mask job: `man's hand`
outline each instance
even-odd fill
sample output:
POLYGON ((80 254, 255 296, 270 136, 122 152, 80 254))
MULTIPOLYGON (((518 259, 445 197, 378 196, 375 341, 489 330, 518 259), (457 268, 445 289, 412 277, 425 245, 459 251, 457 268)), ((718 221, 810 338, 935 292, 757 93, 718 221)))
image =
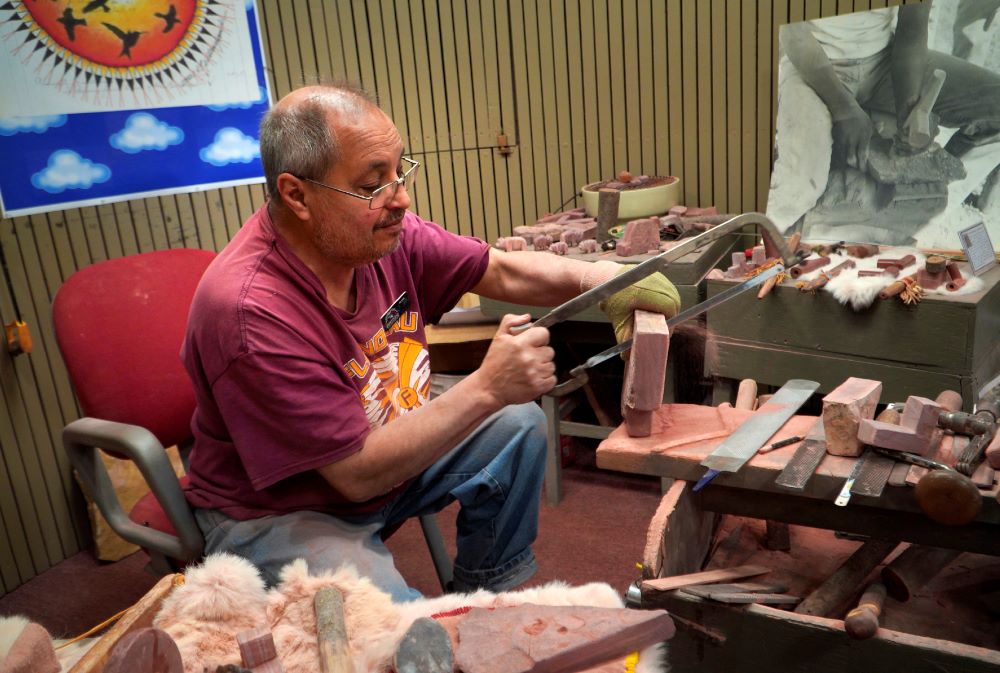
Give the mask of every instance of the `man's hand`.
POLYGON ((833 115, 833 156, 835 162, 842 162, 847 165, 862 171, 866 170, 870 143, 874 131, 874 127, 870 117, 853 99, 851 103, 843 113, 833 115))
MULTIPOLYGON (((613 325, 617 341, 620 343, 632 337, 635 309, 641 309, 661 313, 669 319, 679 312, 681 304, 678 292, 674 285, 661 273, 655 273, 614 294, 600 304, 600 308, 607 314, 613 325)), ((625 266, 619 273, 629 269, 625 266)))
POLYGON ((549 345, 549 331, 543 327, 531 327, 516 334, 511 333, 512 328, 529 323, 530 314, 517 315, 505 315, 479 369, 488 392, 492 394, 501 406, 523 403, 533 400, 552 389, 556 385, 554 350, 549 345))

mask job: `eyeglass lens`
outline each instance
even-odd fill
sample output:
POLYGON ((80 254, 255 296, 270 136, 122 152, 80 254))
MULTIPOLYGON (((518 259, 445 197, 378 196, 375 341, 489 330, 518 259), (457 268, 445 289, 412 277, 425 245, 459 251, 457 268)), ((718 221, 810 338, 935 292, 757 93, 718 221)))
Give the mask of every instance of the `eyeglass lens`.
POLYGON ((386 206, 395 196, 400 184, 403 183, 408 190, 413 188, 418 172, 419 164, 411 164, 406 166, 404 174, 399 180, 388 183, 376 191, 369 202, 370 209, 377 210, 386 206))

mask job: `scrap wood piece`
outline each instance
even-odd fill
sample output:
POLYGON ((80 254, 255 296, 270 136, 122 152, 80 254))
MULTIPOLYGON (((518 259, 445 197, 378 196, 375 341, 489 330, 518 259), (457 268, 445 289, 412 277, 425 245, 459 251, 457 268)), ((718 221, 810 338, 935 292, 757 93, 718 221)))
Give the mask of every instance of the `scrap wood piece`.
POLYGON ((154 628, 143 628, 127 635, 113 648, 104 668, 104 673, 183 673, 184 669, 179 649, 173 639, 164 631, 154 628))
POLYGON ((741 583, 722 583, 692 586, 679 589, 682 593, 707 598, 712 594, 739 593, 759 593, 763 594, 770 593, 785 593, 789 590, 787 584, 751 582, 741 583))
POLYGON ((321 669, 323 673, 354 673, 354 668, 350 653, 344 615, 344 601, 342 593, 335 587, 325 587, 318 590, 314 597, 314 605, 321 669))
POLYGON ((794 605, 800 602, 802 598, 790 594, 780 593, 734 592, 712 592, 707 595, 708 599, 718 602, 728 604, 737 604, 794 605))
POLYGON ((745 565, 731 568, 712 570, 642 581, 640 585, 644 596, 647 592, 654 595, 688 586, 707 584, 730 581, 767 574, 771 571, 770 567, 759 565, 745 565))
POLYGON ((906 602, 960 555, 962 551, 917 545, 911 545, 882 570, 881 577, 889 595, 897 601, 906 602))
POLYGON ((665 610, 638 610, 581 606, 549 606, 524 604, 514 607, 493 609, 473 608, 458 625, 459 641, 455 659, 458 669, 466 673, 569 673, 592 667, 669 639, 676 632, 673 622, 665 610))
POLYGON ((663 497, 648 526, 643 556, 642 579, 651 579, 664 574, 673 575, 699 568, 709 549, 716 515, 694 505, 690 485, 683 481, 679 480, 672 484, 663 497))
POLYGON ((859 592, 861 584, 868 575, 898 546, 899 542, 875 539, 869 539, 858 548, 832 575, 799 604, 795 610, 796 613, 824 617, 834 614, 859 592))

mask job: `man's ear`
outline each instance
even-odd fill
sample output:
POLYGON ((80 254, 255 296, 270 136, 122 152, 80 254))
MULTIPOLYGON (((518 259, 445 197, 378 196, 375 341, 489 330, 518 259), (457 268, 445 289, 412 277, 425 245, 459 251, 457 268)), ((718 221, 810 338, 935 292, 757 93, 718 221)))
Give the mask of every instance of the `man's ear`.
POLYGON ((301 180, 288 173, 281 173, 277 179, 277 185, 278 191, 285 206, 295 214, 300 219, 305 220, 310 219, 310 212, 306 202, 306 194, 301 180))

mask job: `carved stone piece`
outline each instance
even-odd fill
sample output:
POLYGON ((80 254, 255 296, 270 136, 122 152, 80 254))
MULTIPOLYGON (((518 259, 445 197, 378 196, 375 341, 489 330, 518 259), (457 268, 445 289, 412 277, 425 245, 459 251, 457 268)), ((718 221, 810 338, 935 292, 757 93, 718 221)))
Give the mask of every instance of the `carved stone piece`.
POLYGON ((861 454, 863 446, 858 437, 860 422, 865 419, 872 419, 882 391, 882 383, 874 380, 851 377, 823 398, 822 416, 827 445, 827 452, 832 455, 857 457, 861 454))

